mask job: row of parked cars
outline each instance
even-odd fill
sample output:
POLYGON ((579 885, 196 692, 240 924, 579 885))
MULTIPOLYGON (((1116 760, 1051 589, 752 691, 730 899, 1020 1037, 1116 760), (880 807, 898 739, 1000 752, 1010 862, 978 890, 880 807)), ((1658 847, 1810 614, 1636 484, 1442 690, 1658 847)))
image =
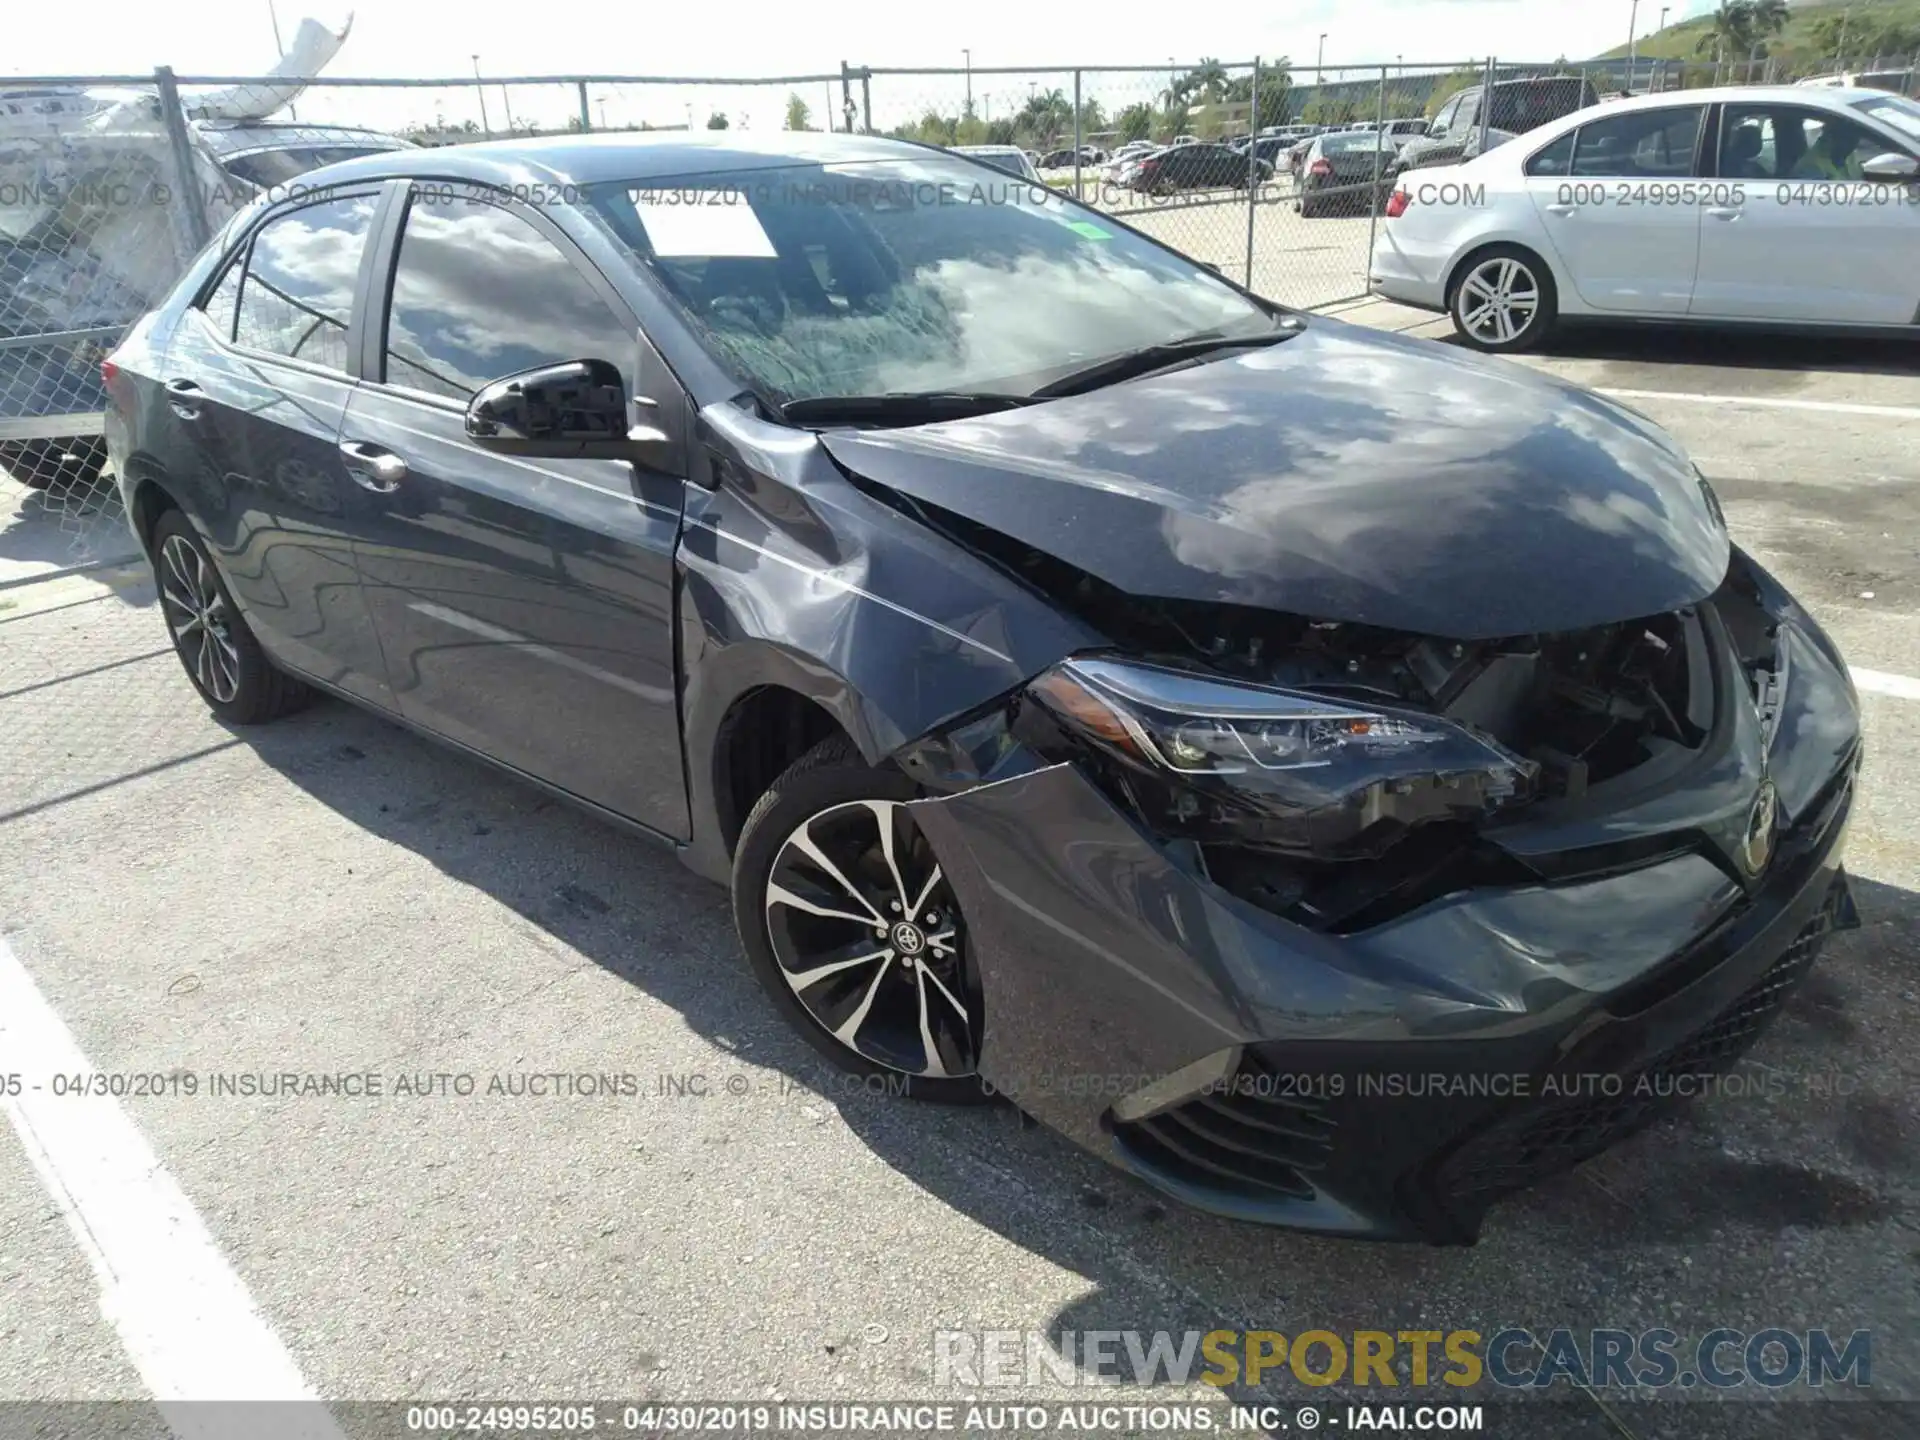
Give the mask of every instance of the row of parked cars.
POLYGON ((1297 207, 1304 217, 1381 210, 1398 177, 1407 170, 1458 162, 1599 101, 1585 77, 1567 75, 1513 80, 1467 87, 1447 99, 1433 117, 1397 117, 1332 126, 1300 123, 1268 127, 1255 134, 1213 143, 1185 134, 1166 144, 1138 139, 1108 152, 1093 146, 1058 148, 1042 155, 1010 145, 958 148, 1023 178, 1039 180, 1041 171, 1080 168, 1097 171, 1105 183, 1153 195, 1205 189, 1241 189, 1271 180, 1284 168, 1298 183, 1297 207))

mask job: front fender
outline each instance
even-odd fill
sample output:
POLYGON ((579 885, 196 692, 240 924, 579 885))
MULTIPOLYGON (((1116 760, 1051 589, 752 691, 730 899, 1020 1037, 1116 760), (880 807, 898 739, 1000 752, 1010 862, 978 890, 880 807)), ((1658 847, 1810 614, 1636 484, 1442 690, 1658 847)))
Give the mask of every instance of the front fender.
POLYGON ((743 695, 761 686, 780 686, 812 699, 832 714, 870 762, 878 762, 931 730, 990 703, 1067 654, 1101 642, 1101 636, 986 562, 852 483, 810 433, 761 422, 729 403, 700 415, 678 563, 683 716, 694 832, 686 859, 700 873, 724 873, 727 862, 717 803, 716 743, 720 722, 743 695))

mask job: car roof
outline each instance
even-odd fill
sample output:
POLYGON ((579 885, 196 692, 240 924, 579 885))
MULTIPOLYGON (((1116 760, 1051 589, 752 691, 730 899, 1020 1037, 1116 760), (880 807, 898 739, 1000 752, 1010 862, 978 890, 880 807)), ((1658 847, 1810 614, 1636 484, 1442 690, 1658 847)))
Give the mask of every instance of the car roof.
POLYGON ((1771 85, 1767 86, 1728 86, 1668 91, 1637 95, 1605 102, 1610 111, 1638 108, 1655 108, 1680 104, 1703 104, 1723 102, 1844 105, 1857 100, 1885 97, 1889 93, 1866 87, 1808 87, 1796 85, 1771 85))
MULTIPOLYGON (((834 133, 773 131, 755 133, 732 131, 623 132, 527 138, 385 152, 324 166, 302 177, 303 185, 314 186, 418 175, 472 180, 483 184, 510 185, 532 178, 582 185, 600 182, 668 178, 683 174, 745 172, 782 166, 913 158, 937 151, 937 147, 895 139, 834 133)), ((1017 146, 961 148, 1017 153, 1017 146)))

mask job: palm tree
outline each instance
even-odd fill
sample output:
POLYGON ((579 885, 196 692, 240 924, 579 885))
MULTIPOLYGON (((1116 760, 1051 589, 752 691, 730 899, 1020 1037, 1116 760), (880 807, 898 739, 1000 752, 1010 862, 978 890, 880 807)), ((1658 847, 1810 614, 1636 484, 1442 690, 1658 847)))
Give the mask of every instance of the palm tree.
MULTIPOLYGON (((1262 64, 1259 73, 1259 113, 1253 117, 1252 129, 1287 123, 1291 108, 1291 89, 1290 62, 1285 56, 1262 64)), ((1253 75, 1231 79, 1224 90, 1224 100, 1234 103, 1247 103, 1253 98, 1253 75)))
POLYGON ((1197 66, 1181 80, 1182 98, 1198 95, 1203 102, 1211 104, 1220 100, 1230 79, 1225 67, 1215 58, 1203 57, 1197 66))
POLYGON ((1786 26, 1790 17, 1788 0, 1747 0, 1752 34, 1761 39, 1779 34, 1786 26))
POLYGON ((1071 104, 1061 89, 1056 88, 1031 95, 1016 118, 1015 128, 1030 137, 1050 145, 1064 127, 1071 127, 1073 113, 1071 104))
POLYGON ((810 108, 800 95, 790 92, 786 106, 785 128, 790 131, 805 131, 810 129, 810 108))
POLYGON ((1123 108, 1115 118, 1119 141, 1123 143, 1150 138, 1155 118, 1151 105, 1142 102, 1137 102, 1123 108))
POLYGON ((1750 51, 1754 43, 1753 12, 1752 0, 1723 0, 1696 44, 1696 54, 1714 53, 1718 57, 1750 51))

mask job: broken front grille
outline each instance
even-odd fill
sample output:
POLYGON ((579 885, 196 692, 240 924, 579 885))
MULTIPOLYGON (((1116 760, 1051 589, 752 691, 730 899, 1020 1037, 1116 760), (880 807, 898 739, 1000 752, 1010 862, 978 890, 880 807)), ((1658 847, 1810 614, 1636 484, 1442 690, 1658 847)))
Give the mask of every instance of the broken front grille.
POLYGON ((1315 1190, 1309 1177, 1325 1165, 1333 1150, 1335 1123, 1322 1106, 1296 1093, 1297 1077, 1282 1077, 1249 1051, 1230 1082, 1143 1120, 1116 1124, 1115 1136, 1139 1165, 1190 1186, 1253 1201, 1314 1198, 1315 1190))
POLYGON ((1640 1129, 1700 1087, 1698 1081, 1725 1073, 1755 1044, 1814 963, 1837 914, 1837 895, 1800 931, 1779 958, 1737 1000, 1701 1029, 1636 1071, 1622 1075, 1618 1091, 1610 1096, 1529 1107, 1497 1122, 1461 1147, 1440 1169, 1439 1188, 1443 1201, 1477 1209, 1492 1199, 1528 1187, 1596 1155, 1640 1129))

